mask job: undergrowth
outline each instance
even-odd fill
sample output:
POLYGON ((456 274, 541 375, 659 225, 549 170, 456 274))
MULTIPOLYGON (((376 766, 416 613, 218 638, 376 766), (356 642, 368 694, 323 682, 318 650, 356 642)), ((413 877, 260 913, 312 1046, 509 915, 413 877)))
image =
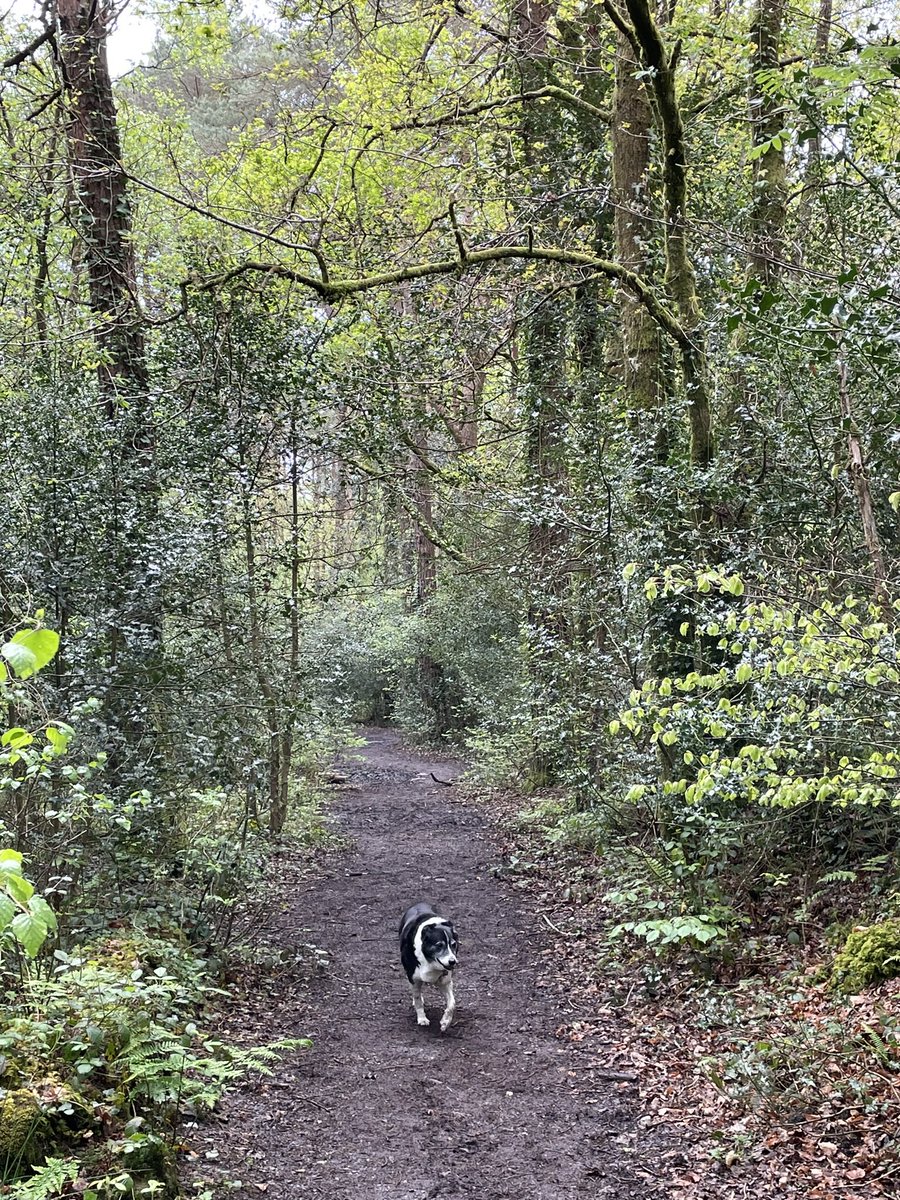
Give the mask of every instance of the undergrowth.
POLYGON ((87 752, 90 737, 80 721, 94 706, 73 707, 68 723, 52 718, 31 678, 52 660, 60 639, 36 623, 1 647, 0 676, 0 714, 6 711, 8 728, 0 733, 0 1192, 17 1200, 50 1200, 57 1197, 174 1196, 179 1193, 176 1159, 184 1118, 209 1114, 226 1090, 249 1074, 269 1075, 280 1056, 309 1046, 308 1039, 286 1038, 258 1047, 229 1044, 209 1031, 212 1011, 229 998, 220 985, 228 957, 248 942, 271 902, 266 868, 271 851, 287 838, 296 847, 318 848, 333 839, 323 813, 322 771, 346 733, 336 725, 310 734, 296 754, 297 774, 288 787, 288 825, 282 839, 274 839, 259 818, 252 792, 216 785, 175 796, 103 787, 108 765, 102 751, 87 752))

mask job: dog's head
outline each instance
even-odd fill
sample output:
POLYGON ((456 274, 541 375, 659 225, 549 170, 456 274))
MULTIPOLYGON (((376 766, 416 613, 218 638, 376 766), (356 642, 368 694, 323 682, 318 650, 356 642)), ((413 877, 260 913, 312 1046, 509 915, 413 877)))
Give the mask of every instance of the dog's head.
POLYGON ((422 931, 422 951, 426 960, 448 971, 453 970, 457 964, 458 940, 452 924, 448 921, 444 921, 439 924, 430 924, 425 926, 422 931))

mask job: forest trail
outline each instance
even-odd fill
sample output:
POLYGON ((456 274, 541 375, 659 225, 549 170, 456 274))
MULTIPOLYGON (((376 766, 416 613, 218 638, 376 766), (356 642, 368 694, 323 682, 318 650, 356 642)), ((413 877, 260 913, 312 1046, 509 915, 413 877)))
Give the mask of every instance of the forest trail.
POLYGON ((288 948, 313 943, 329 952, 330 966, 310 981, 307 995, 268 996, 264 1036, 310 1035, 315 1046, 284 1066, 277 1077, 236 1093, 224 1105, 221 1125, 202 1128, 196 1140, 206 1178, 242 1179, 239 1195, 311 1200, 424 1200, 468 1196, 476 1200, 565 1200, 583 1197, 637 1200, 657 1193, 642 1171, 655 1156, 626 1096, 605 1079, 595 1050, 558 1041, 553 1030, 577 1017, 554 990, 538 985, 535 976, 553 966, 539 932, 490 871, 491 849, 483 837, 484 816, 431 778, 449 779, 460 772, 451 762, 430 762, 404 747, 394 732, 369 729, 366 749, 346 766, 351 785, 335 797, 334 816, 354 849, 327 860, 324 871, 302 883, 278 921, 276 935, 288 948), (431 901, 456 922, 461 944, 457 1020, 445 1036, 436 1029, 436 989, 428 1006, 432 1027, 418 1028, 397 953, 396 926, 401 909, 420 898, 431 901))

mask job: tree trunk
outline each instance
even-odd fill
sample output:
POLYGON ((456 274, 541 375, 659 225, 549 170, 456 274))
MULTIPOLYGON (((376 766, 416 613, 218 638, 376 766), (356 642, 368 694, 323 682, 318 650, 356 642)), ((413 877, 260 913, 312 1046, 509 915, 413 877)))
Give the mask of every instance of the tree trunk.
POLYGON ((857 498, 862 528, 872 571, 875 598, 881 608, 886 624, 893 626, 894 615, 886 583, 887 576, 881 538, 877 526, 859 430, 853 418, 846 359, 841 355, 838 365, 839 392, 842 418, 846 427, 849 459, 848 468, 857 498))
POLYGON ((88 279, 90 308, 95 319, 94 335, 102 354, 97 371, 109 418, 121 416, 121 408, 139 403, 139 441, 133 446, 138 456, 152 452, 152 437, 146 409, 149 384, 142 326, 136 296, 136 275, 131 212, 106 53, 106 22, 110 11, 95 0, 58 0, 59 37, 59 61, 68 116, 67 131, 70 165, 78 208, 78 222, 88 279))
POLYGON ((682 325, 691 337, 693 346, 682 351, 682 369, 689 412, 691 463, 697 467, 707 467, 713 458, 713 441, 707 358, 694 270, 688 248, 687 219, 686 139, 676 88, 676 69, 680 48, 679 42, 670 50, 666 47, 647 0, 625 0, 643 60, 642 65, 650 74, 657 118, 663 143, 663 186, 666 239, 666 283, 677 309, 682 325))
MULTIPOLYGON (((529 292, 523 301, 528 308, 519 328, 519 402, 526 424, 526 489, 529 499, 528 556, 529 599, 527 617, 530 640, 531 701, 536 729, 559 701, 559 653, 569 637, 566 598, 566 535, 559 518, 560 503, 568 488, 565 442, 567 398, 566 387, 567 299, 560 295, 529 292)), ((523 0, 514 7, 512 52, 518 87, 530 91, 546 84, 551 74, 548 53, 548 25, 553 9, 532 0, 523 0)), ((529 219, 527 204, 531 194, 538 194, 552 184, 539 170, 547 151, 535 151, 535 145, 554 147, 560 139, 553 125, 553 114, 539 106, 525 106, 520 121, 521 152, 524 163, 525 219, 529 219)), ((529 773, 530 786, 539 787, 552 783, 558 775, 559 759, 539 732, 533 740, 529 773)), ((549 216, 545 227, 555 227, 555 216, 549 216)))
MULTIPOLYGON (((97 350, 97 378, 106 424, 98 440, 108 446, 111 487, 107 532, 106 575, 101 588, 101 607, 110 623, 106 639, 108 706, 115 725, 131 746, 149 736, 151 689, 158 675, 161 632, 158 565, 149 546, 158 508, 149 381, 142 322, 137 299, 131 212, 106 53, 108 9, 92 0, 58 0, 58 62, 67 117, 66 134, 81 260, 87 278, 89 306, 97 350)), ((116 770, 122 765, 116 752, 111 759, 116 770)))
MULTIPOLYGON (((630 40, 618 31, 616 51, 616 71, 612 129, 612 167, 617 259, 626 267, 645 278, 648 274, 649 249, 653 241, 650 222, 651 204, 649 191, 651 110, 644 87, 636 77, 638 68, 630 40)), ((661 465, 668 459, 669 439, 660 357, 659 330, 651 315, 626 288, 619 289, 622 323, 622 382, 633 429, 638 439, 639 466, 648 461, 661 465)))
POLYGON ((783 232, 787 209, 786 168, 784 150, 770 144, 782 128, 783 116, 779 103, 760 85, 760 74, 778 67, 784 9, 784 0, 758 0, 753 19, 754 49, 749 106, 753 147, 766 147, 753 161, 753 186, 750 222, 750 275, 769 287, 779 280, 784 253, 783 232))

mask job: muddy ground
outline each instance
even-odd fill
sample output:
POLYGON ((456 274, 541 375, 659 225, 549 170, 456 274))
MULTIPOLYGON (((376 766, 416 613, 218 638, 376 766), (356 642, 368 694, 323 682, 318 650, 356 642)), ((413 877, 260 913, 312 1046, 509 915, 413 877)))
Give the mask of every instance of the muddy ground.
POLYGON ((304 968, 264 978, 228 1016, 231 1032, 264 1040, 280 1036, 310 1036, 314 1047, 289 1059, 272 1080, 258 1081, 231 1095, 214 1121, 191 1134, 193 1181, 242 1181, 230 1195, 307 1200, 424 1200, 460 1196, 480 1200, 563 1200, 587 1197, 634 1200, 659 1194, 657 1165, 663 1148, 638 1121, 634 1083, 617 1070, 615 1043, 579 1045, 559 1040, 554 1033, 580 1016, 557 985, 547 929, 490 871, 495 859, 483 814, 431 778, 452 779, 460 768, 416 756, 389 730, 367 730, 367 746, 344 766, 349 784, 334 797, 334 820, 353 846, 307 875, 286 863, 283 896, 263 937, 304 968), (457 924, 461 944, 457 1020, 445 1036, 437 1030, 438 992, 430 997, 431 1028, 418 1028, 396 945, 396 923, 402 908, 422 898, 433 903, 457 924), (316 973, 312 946, 328 953, 328 967, 316 973))

